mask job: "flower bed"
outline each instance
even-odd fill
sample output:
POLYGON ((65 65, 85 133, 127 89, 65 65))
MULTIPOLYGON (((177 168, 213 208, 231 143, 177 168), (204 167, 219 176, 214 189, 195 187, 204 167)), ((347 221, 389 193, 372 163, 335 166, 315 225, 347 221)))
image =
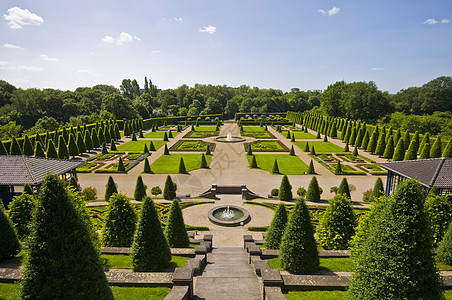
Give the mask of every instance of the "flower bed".
POLYGON ((207 147, 210 147, 210 151, 214 151, 215 147, 215 143, 210 143, 199 140, 180 140, 174 144, 169 150, 172 151, 198 151, 203 152, 207 150, 207 147))
POLYGON ((259 140, 251 143, 245 143, 244 145, 245 151, 248 151, 248 147, 251 146, 252 151, 261 152, 288 152, 290 151, 288 147, 284 145, 281 141, 263 141, 259 140))
POLYGON ((271 133, 267 131, 242 131, 239 133, 243 136, 247 136, 250 137, 268 139, 275 139, 276 137, 271 133))

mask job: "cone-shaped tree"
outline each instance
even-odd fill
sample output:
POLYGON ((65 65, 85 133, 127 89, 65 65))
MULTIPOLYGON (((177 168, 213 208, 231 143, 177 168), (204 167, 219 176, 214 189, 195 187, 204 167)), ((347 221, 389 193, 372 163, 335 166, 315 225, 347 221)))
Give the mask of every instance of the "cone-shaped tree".
POLYGON ((440 136, 438 136, 432 146, 430 150, 430 158, 437 158, 441 157, 442 151, 442 147, 441 149, 442 144, 440 136))
POLYGON ((143 197, 147 196, 146 195, 146 191, 147 187, 144 183, 141 176, 138 176, 135 188, 134 195, 135 200, 140 201, 142 201, 143 197))
POLYGON ((189 246, 189 240, 185 226, 183 218, 182 211, 179 205, 179 201, 175 198, 172 202, 169 212, 167 224, 165 228, 165 235, 171 248, 185 248, 189 246))
POLYGON ((400 138, 394 151, 394 153, 392 159, 394 161, 402 161, 405 155, 405 150, 404 139, 402 138, 400 138))
POLYGON ((165 200, 171 200, 175 198, 176 197, 176 193, 174 188, 174 184, 170 176, 168 175, 165 182, 163 194, 165 200))
POLYGON ((34 153, 33 145, 32 144, 28 136, 29 135, 25 135, 23 146, 23 154, 28 156, 32 156, 34 153))
POLYGON ((410 131, 407 129, 404 134, 402 138, 404 139, 405 147, 408 147, 409 143, 410 145, 411 140, 410 131))
POLYGON ((383 155, 386 147, 386 138, 384 130, 380 135, 378 141, 375 151, 375 154, 381 156, 383 155))
POLYGON ((426 159, 430 158, 430 144, 431 143, 428 142, 424 143, 424 144, 419 156, 419 159, 426 159))
POLYGON ((362 142, 360 146, 361 149, 366 150, 368 146, 370 140, 369 138, 369 134, 367 130, 366 131, 363 138, 362 142))
POLYGON ((357 146, 355 146, 353 151, 352 155, 357 156, 358 156, 358 151, 357 146))
POLYGON ((295 142, 295 136, 293 133, 291 137, 291 142, 295 142))
POLYGON ((144 152, 144 154, 149 153, 149 151, 146 143, 144 146, 143 154, 144 152))
MULTIPOLYGON (((450 139, 443 151, 442 156, 443 157, 448 158, 452 158, 452 139, 450 139)), ((1 144, 0 146, 1 148, 1 144)))
POLYGON ((101 145, 105 142, 106 144, 107 140, 106 142, 104 134, 103 131, 103 130, 104 129, 100 128, 99 127, 98 132, 97 138, 99 142, 99 145, 101 145))
POLYGON ((438 246, 444 235, 451 221, 452 215, 452 202, 448 199, 446 195, 442 196, 434 195, 429 194, 424 204, 424 208, 427 213, 430 225, 431 231, 433 235, 433 245, 434 247, 438 246))
POLYGON ((88 130, 86 131, 85 132, 84 137, 85 147, 86 145, 86 150, 89 151, 94 149, 93 141, 92 140, 91 135, 88 130))
POLYGON ((14 256, 18 254, 22 250, 12 222, 7 216, 2 202, 0 200, 0 242, 1 240, 0 247, 0 261, 14 256))
POLYGON ((435 184, 429 191, 427 197, 434 196, 439 196, 440 192, 437 186, 435 184))
POLYGON ((375 129, 371 136, 371 138, 369 142, 366 150, 371 153, 375 153, 376 148, 379 136, 375 129))
POLYGON ((163 155, 170 155, 169 151, 166 144, 164 146, 164 151, 163 155))
POLYGON ((44 179, 31 226, 31 232, 28 242, 28 256, 21 284, 21 299, 113 299, 104 271, 98 248, 93 244, 94 230, 84 209, 78 199, 74 199, 66 189, 63 182, 58 179, 57 175, 47 174, 44 179))
POLYGON ((391 137, 390 137, 386 145, 385 150, 383 154, 383 157, 389 159, 393 157, 394 151, 394 139, 391 137))
POLYGON ((67 153, 71 156, 76 156, 80 154, 80 152, 76 143, 76 141, 74 135, 72 133, 69 135, 68 150, 69 152, 67 153))
POLYGON ((384 195, 384 189, 383 184, 381 178, 377 178, 376 183, 375 181, 374 187, 372 190, 372 192, 369 198, 369 202, 371 202, 375 200, 377 198, 383 195, 384 195))
POLYGON ((45 153, 41 143, 39 140, 36 144, 34 155, 34 156, 39 157, 45 157, 45 153))
POLYGON ((110 143, 110 151, 116 151, 117 150, 114 140, 112 139, 110 143))
POLYGON ((329 137, 336 138, 337 138, 337 129, 336 122, 334 122, 331 129, 329 135, 331 136, 329 137))
POLYGON ((106 148, 106 143, 104 143, 103 142, 102 147, 101 153, 104 155, 108 153, 107 146, 106 148))
POLYGON ((187 173, 183 158, 181 156, 180 160, 178 173, 185 174, 187 173))
POLYGON ((428 220, 423 207, 424 196, 419 184, 414 180, 405 180, 398 185, 395 192, 379 216, 368 237, 364 243, 362 254, 358 257, 354 274, 351 279, 348 294, 349 299, 443 299, 439 276, 435 267, 431 251, 431 234, 428 227, 428 220))
POLYGON ((132 268, 136 272, 146 272, 155 271, 168 266, 171 259, 171 252, 167 241, 165 237, 152 199, 148 196, 143 198, 143 202, 131 249, 132 268))
POLYGON ((144 164, 144 168, 143 173, 152 173, 148 158, 146 156, 144 164))
POLYGON ((119 192, 117 190, 117 189, 116 185, 112 177, 113 176, 109 176, 107 183, 106 188, 104 199, 108 202, 112 194, 119 192))
POLYGON ((350 198, 343 194, 338 193, 334 198, 330 200, 330 204, 323 215, 319 224, 316 230, 317 238, 322 246, 327 249, 334 250, 344 250, 348 249, 351 239, 355 232, 354 228, 356 224, 356 218, 352 208, 350 198))
POLYGON ((164 132, 163 141, 169 141, 168 137, 166 132, 164 132))
POLYGON ((254 154, 250 165, 251 168, 258 168, 257 163, 255 156, 254 154))
POLYGON ((12 137, 9 153, 11 154, 9 155, 22 155, 23 153, 21 148, 16 138, 14 137, 12 137))
POLYGON ((247 155, 249 156, 253 155, 251 144, 248 144, 247 155))
POLYGON ((140 130, 139 133, 139 138, 144 138, 144 136, 142 130, 140 130))
POLYGON ((338 188, 337 194, 343 194, 349 198, 350 200, 351 198, 349 185, 347 179, 347 178, 344 177, 341 182, 338 188))
POLYGON ((321 138, 320 132, 317 132, 316 138, 319 139, 321 138))
POLYGON ((291 156, 295 156, 294 148, 292 144, 289 155, 291 156))
POLYGON ((85 153, 87 149, 81 132, 80 133, 79 131, 77 136, 76 143, 80 154, 81 153, 85 153))
POLYGON ((315 170, 314 168, 312 158, 308 167, 307 174, 315 174, 315 170))
POLYGON ((104 126, 103 133, 104 131, 104 140, 107 144, 112 138, 110 134, 109 128, 108 126, 104 126))
POLYGON ((319 262, 317 246, 314 237, 314 233, 308 209, 303 199, 298 198, 282 238, 280 248, 280 266, 284 269, 297 274, 306 273, 310 272, 318 268, 319 262))
POLYGON ((117 169, 117 170, 121 172, 125 172, 125 167, 123 162, 122 157, 120 157, 118 162, 117 169))
POLYGON ((149 146, 149 151, 155 151, 156 150, 154 145, 151 139, 149 146))
POLYGON ((350 152, 349 149, 349 145, 350 144, 346 143, 343 150, 345 152, 350 152))
POLYGON ((406 153, 405 152, 404 160, 416 160, 417 158, 417 145, 415 139, 413 138, 410 144, 406 153))
POLYGON ((423 136, 423 138, 420 144, 419 145, 418 151, 419 153, 423 150, 424 146, 426 143, 430 144, 430 135, 431 134, 427 133, 423 136))
POLYGON ((132 243, 134 233, 136 226, 137 217, 134 209, 131 204, 129 199, 124 195, 115 193, 110 198, 110 199, 105 217, 105 222, 101 234, 101 244, 105 247, 130 247, 132 243))
POLYGON ((316 154, 315 149, 313 144, 311 147, 310 155, 314 155, 315 157, 316 154))
POLYGON ((437 255, 438 260, 448 265, 452 265, 452 222, 451 222, 448 227, 443 239, 439 245, 437 255))
POLYGON ((32 220, 32 213, 35 206, 35 200, 34 196, 26 193, 22 193, 21 195, 13 198, 13 201, 9 205, 9 216, 16 230, 18 237, 22 240, 29 236, 29 226, 32 220))
POLYGON ((137 138, 135 132, 132 132, 131 139, 131 141, 137 141, 137 138))
POLYGON ((63 159, 68 159, 69 157, 69 153, 68 148, 66 144, 63 136, 60 136, 59 140, 58 151, 58 158, 63 159))
POLYGON ((56 150, 54 145, 53 140, 50 139, 47 148, 46 153, 46 157, 49 158, 58 158, 58 154, 56 150))
POLYGON ((326 142, 328 141, 327 135, 325 133, 323 141, 326 142))
POLYGON ((77 180, 74 176, 71 176, 69 182, 69 187, 70 187, 76 190, 77 191, 79 191, 79 188, 77 180))
POLYGON ((305 147, 304 152, 310 152, 310 150, 308 142, 307 141, 305 147))
POLYGON ((130 131, 127 120, 124 124, 124 129, 123 127, 124 132, 124 136, 129 136, 131 132, 130 131))
POLYGON ((287 131, 286 138, 289 139, 291 138, 291 132, 289 131, 287 131))
POLYGON ((292 200, 293 196, 292 191, 292 187, 287 176, 288 175, 284 175, 282 179, 280 184, 279 195, 278 195, 280 200, 283 201, 288 201, 292 200))
POLYGON ((208 165, 204 154, 202 154, 201 159, 200 169, 201 168, 208 168, 208 165))
POLYGON ((336 165, 335 172, 336 176, 338 174, 340 174, 342 173, 342 169, 340 161, 338 160, 336 165))
POLYGON ((320 200, 320 189, 316 177, 314 176, 311 180, 309 185, 308 188, 306 196, 306 200, 312 202, 319 202, 320 200))
POLYGON ((168 138, 173 138, 173 135, 171 130, 169 130, 168 134, 168 138))
POLYGON ((115 136, 115 140, 119 140, 121 138, 119 129, 119 125, 116 123, 114 126, 115 136))
POLYGON ((279 172, 279 167, 277 161, 277 159, 275 159, 272 171, 272 174, 278 174, 279 172))
POLYGON ((93 143, 93 148, 99 148, 101 146, 100 142, 98 138, 98 134, 96 128, 92 128, 91 134, 91 138, 93 143))
POLYGON ((8 155, 8 152, 5 147, 2 141, 0 139, 0 155, 8 155))
POLYGON ((271 224, 268 229, 265 236, 264 241, 264 246, 268 249, 279 249, 281 242, 282 237, 284 233, 288 219, 287 211, 283 202, 280 202, 274 215, 271 224))
POLYGON ((210 146, 207 146, 205 155, 211 155, 211 153, 210 146))

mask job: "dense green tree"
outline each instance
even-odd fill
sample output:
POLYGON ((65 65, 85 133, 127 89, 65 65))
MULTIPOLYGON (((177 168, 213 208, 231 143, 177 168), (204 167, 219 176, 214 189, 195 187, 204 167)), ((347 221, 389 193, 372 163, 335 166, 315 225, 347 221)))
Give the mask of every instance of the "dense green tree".
POLYGON ((208 165, 204 154, 202 154, 201 159, 200 169, 201 168, 208 168, 208 165))
POLYGON ((310 152, 310 150, 308 142, 307 141, 305 147, 304 152, 310 152))
MULTIPOLYGON (((452 139, 450 139, 443 151, 442 156, 443 157, 448 158, 452 158, 452 139)), ((1 144, 0 146, 1 148, 1 144)))
POLYGON ((253 155, 251 144, 248 144, 247 155, 249 156, 253 155))
POLYGON ((63 136, 60 136, 59 140, 58 149, 58 158, 63 159, 68 159, 69 157, 69 153, 68 148, 65 141, 63 136))
POLYGON ((405 147, 403 138, 400 138, 394 151, 393 158, 392 156, 392 161, 401 161, 404 159, 405 153, 405 147))
POLYGON ((287 211, 283 202, 280 202, 273 217, 272 221, 266 233, 264 240, 264 244, 265 248, 270 249, 279 249, 282 237, 284 233, 288 219, 287 211))
POLYGON ((426 159, 430 158, 430 144, 429 142, 425 142, 423 146, 419 156, 419 159, 426 159))
POLYGON ((29 226, 31 222, 32 218, 32 213, 35 206, 35 201, 34 196, 27 193, 23 193, 20 195, 14 197, 12 201, 9 205, 9 217, 14 225, 18 237, 22 240, 29 236, 29 226))
POLYGON ((393 157, 394 151, 394 140, 392 136, 388 139, 388 141, 386 145, 385 150, 383 154, 383 157, 389 159, 393 157))
POLYGON ((337 194, 342 194, 346 196, 350 199, 351 199, 350 190, 348 182, 346 177, 344 177, 341 182, 338 188, 337 194))
POLYGON ((377 178, 373 188, 372 191, 372 192, 369 198, 369 202, 371 202, 375 200, 377 198, 383 195, 384 195, 384 189, 383 184, 381 178, 377 178))
POLYGON ((117 170, 120 172, 125 172, 125 167, 123 162, 122 157, 120 157, 117 165, 117 170))
POLYGON ((281 181, 280 187, 279 190, 279 199, 282 201, 288 201, 292 200, 293 196, 292 191, 292 187, 287 176, 288 175, 284 175, 281 181))
POLYGON ((395 192, 377 219, 368 237, 364 243, 363 249, 357 260, 355 271, 351 279, 348 293, 349 299, 443 299, 439 277, 435 266, 431 251, 431 234, 428 227, 428 219, 422 207, 424 198, 419 183, 414 180, 405 180, 398 185, 395 192))
POLYGON ((176 193, 174 188, 174 184, 170 176, 171 175, 168 175, 165 182, 164 189, 163 193, 164 199, 168 200, 172 200, 176 197, 176 193))
POLYGON ((144 164, 144 168, 143 173, 152 173, 148 158, 146 156, 144 164))
POLYGON ((76 142, 77 148, 78 146, 79 153, 85 153, 87 149, 81 132, 78 132, 77 139, 76 138, 76 142))
POLYGON ((101 145, 101 144, 98 138, 98 134, 96 128, 92 128, 91 137, 93 145, 94 150, 95 149, 100 147, 101 145))
POLYGON ((308 167, 307 174, 315 174, 315 170, 314 168, 312 158, 308 167))
POLYGON ((430 144, 430 134, 427 132, 423 137, 421 142, 420 142, 418 150, 419 154, 421 153, 426 143, 430 144))
POLYGON ((104 144, 102 143, 107 143, 107 139, 106 141, 103 131, 104 130, 100 127, 98 130, 97 138, 99 142, 100 145, 104 144))
POLYGON ((424 204, 424 208, 428 216, 430 225, 431 231, 433 235, 433 246, 437 247, 444 235, 448 227, 451 222, 452 216, 452 202, 445 196, 429 195, 424 204))
POLYGON ((0 139, 0 155, 8 155, 8 152, 5 147, 2 141, 0 139))
POLYGON ((129 247, 131 246, 136 225, 137 217, 134 209, 131 204, 130 200, 124 195, 116 193, 110 197, 108 207, 105 216, 104 225, 101 234, 101 244, 105 247, 129 247))
POLYGON ((1 240, 0 247, 0 261, 14 256, 18 254, 22 250, 12 221, 8 217, 6 213, 2 202, 0 200, 0 242, 1 240))
POLYGON ((324 214, 323 214, 319 224, 316 229, 317 237, 320 243, 320 245, 326 249, 335 250, 345 250, 349 247, 351 238, 352 238, 355 232, 354 228, 356 224, 356 217, 351 205, 350 198, 343 194, 338 193, 334 198, 329 201, 330 203, 324 214))
POLYGON ((374 153, 376 150, 377 145, 379 136, 375 129, 371 136, 371 138, 368 144, 368 146, 366 150, 367 152, 374 153))
POLYGON ((164 146, 164 151, 163 155, 170 155, 170 153, 168 149, 166 143, 164 146))
POLYGON ((405 154, 404 159, 405 160, 416 160, 417 158, 417 145, 415 139, 412 139, 412 140, 408 148, 408 149, 405 154))
POLYGON ((318 182, 315 176, 313 176, 308 187, 307 193, 306 196, 306 200, 312 202, 319 202, 320 200, 320 189, 318 183, 318 182))
POLYGON ((154 145, 152 141, 151 139, 149 147, 149 151, 155 151, 156 150, 154 145))
POLYGON ((78 146, 77 146, 75 138, 73 134, 71 133, 69 136, 68 148, 68 152, 69 156, 73 156, 74 157, 80 154, 80 152, 78 146))
POLYGON ((58 158, 58 154, 53 142, 54 141, 50 139, 47 146, 46 155, 47 158, 58 158))
POLYGON ((84 141, 86 148, 87 151, 93 150, 94 148, 93 141, 91 137, 91 135, 87 129, 84 134, 84 141))
POLYGON ((14 136, 11 141, 10 149, 9 151, 10 155, 22 155, 23 153, 21 148, 16 138, 14 136))
POLYGON ((182 157, 181 156, 180 160, 178 173, 185 174, 187 173, 184 161, 182 157))
POLYGON ((27 182, 24 186, 23 192, 22 194, 34 195, 33 189, 27 182))
POLYGON ((338 160, 336 165, 335 172, 336 175, 341 174, 342 174, 342 169, 340 161, 338 160))
POLYGON ((379 136, 378 142, 375 150, 375 154, 381 156, 384 154, 384 151, 386 147, 386 137, 384 129, 381 134, 379 136))
POLYGON ((272 171, 272 174, 279 174, 279 167, 277 161, 277 159, 275 159, 272 171))
POLYGON ((110 143, 110 151, 117 151, 117 150, 114 140, 112 139, 110 143))
POLYGON ((25 135, 23 146, 23 154, 28 156, 32 156, 34 153, 34 149, 32 144, 28 136, 29 135, 25 135))
POLYGON ((150 197, 147 196, 143 198, 143 202, 139 219, 136 229, 131 249, 132 268, 136 272, 145 272, 156 271, 164 267, 168 266, 171 259, 171 252, 167 241, 164 234, 153 202, 150 197))
POLYGON ((430 158, 437 158, 441 157, 442 153, 442 143, 441 138, 442 137, 438 136, 432 146, 430 150, 430 158))
POLYGON ((183 218, 182 211, 179 205, 179 201, 175 198, 172 202, 169 212, 167 224, 165 228, 165 232, 164 232, 169 244, 173 248, 187 248, 189 245, 189 240, 185 226, 183 218))
POLYGON ((147 196, 146 195, 146 191, 147 187, 144 183, 141 176, 138 176, 135 188, 134 195, 135 200, 140 201, 142 201, 143 197, 147 196))
POLYGON ((71 175, 69 182, 69 187, 75 189, 73 190, 79 191, 79 188, 78 183, 76 177, 72 176, 71 175))
POLYGON ((110 198, 114 193, 118 193, 116 185, 112 177, 113 176, 109 176, 106 186, 105 197, 104 195, 104 200, 108 202, 110 198))
POLYGON ((34 156, 37 157, 44 157, 46 156, 43 148, 41 142, 38 141, 36 144, 35 149, 34 156))
POLYGON ((314 237, 314 231, 312 226, 308 209, 303 199, 298 198, 282 238, 280 248, 280 266, 284 269, 297 274, 306 273, 310 272, 318 268, 319 262, 317 246, 314 237))

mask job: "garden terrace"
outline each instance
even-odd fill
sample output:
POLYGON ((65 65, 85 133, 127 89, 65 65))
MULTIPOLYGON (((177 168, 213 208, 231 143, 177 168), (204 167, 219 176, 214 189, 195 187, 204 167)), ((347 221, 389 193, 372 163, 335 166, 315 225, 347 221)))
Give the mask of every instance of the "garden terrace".
MULTIPOLYGON (((162 131, 158 130, 160 131, 150 132, 146 133, 144 136, 144 138, 163 138, 165 133, 166 133, 168 137, 169 131, 162 131)), ((180 133, 175 130, 170 131, 172 132, 173 137, 175 137, 180 133)))
POLYGON ((248 147, 252 146, 251 147, 251 149, 254 153, 254 151, 259 152, 288 152, 291 150, 280 141, 279 140, 275 141, 263 141, 259 140, 251 143, 245 143, 244 145, 245 151, 248 151, 248 147))
POLYGON ((243 136, 252 137, 258 139, 276 139, 276 137, 271 133, 267 131, 242 131, 240 132, 241 136, 243 136))
MULTIPOLYGON (((301 131, 291 131, 291 134, 294 135, 295 139, 317 139, 316 136, 310 133, 305 132, 301 131)), ((286 137, 287 131, 283 131, 281 134, 286 137)))
MULTIPOLYGON (((170 155, 162 155, 151 165, 151 169, 153 173, 162 174, 175 174, 179 173, 179 163, 181 158, 183 158, 185 166, 187 172, 201 168, 201 160, 202 154, 174 154, 174 153, 170 155)), ((209 167, 212 156, 210 155, 205 155, 208 167, 209 167)))
POLYGON ((150 155, 149 153, 144 153, 142 152, 138 153, 134 153, 130 152, 132 153, 126 154, 115 155, 113 162, 113 159, 109 161, 104 161, 102 166, 102 162, 99 163, 99 165, 93 168, 95 173, 125 173, 134 167, 140 162, 150 155), (125 169, 124 171, 119 171, 118 168, 119 161, 117 162, 115 161, 119 159, 120 156, 123 160, 123 164, 125 169))
POLYGON ((372 175, 384 175, 387 173, 373 161, 361 155, 355 156, 348 152, 340 152, 338 153, 321 153, 314 155, 309 154, 312 158, 320 163, 324 166, 330 171, 334 174, 339 175, 365 175, 368 173, 372 175), (341 173, 336 174, 336 166, 338 162, 341 162, 341 173))
MULTIPOLYGON (((144 145, 147 144, 149 149, 150 140, 146 140, 140 139, 141 140, 134 141, 130 141, 117 147, 118 152, 119 151, 130 151, 134 152, 139 151, 144 151, 144 145)), ((166 141, 160 140, 152 140, 152 144, 153 143, 156 150, 163 146, 163 145, 167 143, 166 141)))
POLYGON ((210 151, 214 151, 215 147, 215 143, 211 143, 205 142, 201 140, 179 140, 168 150, 175 151, 192 151, 205 152, 207 149, 207 147, 210 147, 210 151))
POLYGON ((302 150, 304 150, 307 142, 309 145, 309 149, 311 149, 313 145, 314 147, 316 152, 342 152, 343 148, 329 142, 317 141, 308 141, 310 142, 304 141, 296 141, 292 143, 294 144, 302 150))
MULTIPOLYGON (((306 174, 308 167, 299 157, 286 154, 258 154, 254 156, 256 157, 257 167, 259 169, 265 170, 271 173, 273 168, 274 162, 276 159, 278 164, 279 170, 278 174, 287 175, 297 175, 306 174)), ((247 156, 248 162, 250 166, 252 160, 252 156, 247 156)))
POLYGON ((217 136, 219 135, 219 131, 216 130, 216 126, 199 126, 194 128, 196 129, 193 131, 194 130, 189 131, 186 135, 183 136, 183 138, 204 138, 213 136, 217 136))

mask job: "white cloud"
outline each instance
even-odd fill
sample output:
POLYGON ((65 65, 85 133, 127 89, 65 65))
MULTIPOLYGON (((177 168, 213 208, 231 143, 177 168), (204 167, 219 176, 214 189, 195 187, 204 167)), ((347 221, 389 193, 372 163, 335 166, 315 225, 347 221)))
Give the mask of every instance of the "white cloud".
POLYGON ((326 11, 322 9, 319 9, 318 12, 319 12, 323 15, 327 15, 330 16, 338 14, 340 12, 340 8, 336 7, 331 8, 330 10, 326 11))
POLYGON ((432 18, 431 19, 427 19, 423 24, 433 25, 438 23, 438 21, 432 18))
POLYGON ((44 54, 40 55, 40 57, 44 60, 54 62, 56 62, 60 60, 57 58, 50 57, 44 54))
POLYGON ((450 22, 450 20, 448 19, 443 19, 440 21, 442 24, 446 24, 450 22))
POLYGON ((43 68, 39 67, 31 66, 22 65, 20 66, 12 66, 8 68, 8 69, 16 71, 43 71, 43 68))
POLYGON ((372 70, 370 71, 380 71, 384 70, 384 68, 378 67, 374 67, 370 69, 372 70))
POLYGON ((5 61, 0 61, 0 66, 4 66, 9 65, 9 62, 5 61))
POLYGON ((199 32, 203 33, 207 33, 212 34, 216 32, 217 28, 211 25, 207 26, 203 26, 205 27, 199 29, 199 32))
POLYGON ((5 20, 9 21, 8 24, 11 29, 22 29, 24 25, 40 25, 44 22, 43 18, 33 13, 32 13, 27 9, 22 9, 16 6, 9 9, 8 8, 7 14, 4 14, 3 16, 5 20))
POLYGON ((151 54, 158 54, 162 52, 159 50, 153 50, 152 49, 151 54))
POLYGON ((5 48, 12 49, 18 49, 22 50, 23 48, 17 45, 16 45, 5 43, 4 46, 5 48))
POLYGON ((121 32, 118 38, 116 38, 116 39, 111 36, 107 35, 102 39, 103 42, 111 44, 116 42, 116 44, 121 45, 122 45, 126 42, 132 42, 133 40, 140 41, 142 40, 137 36, 135 35, 132 36, 131 34, 125 32, 121 32))
POLYGON ((85 76, 99 76, 102 74, 98 74, 93 72, 89 70, 83 69, 81 69, 73 73, 76 75, 85 76))
POLYGON ((177 18, 179 17, 175 17, 174 20, 178 22, 183 22, 183 19, 181 17, 177 18))

